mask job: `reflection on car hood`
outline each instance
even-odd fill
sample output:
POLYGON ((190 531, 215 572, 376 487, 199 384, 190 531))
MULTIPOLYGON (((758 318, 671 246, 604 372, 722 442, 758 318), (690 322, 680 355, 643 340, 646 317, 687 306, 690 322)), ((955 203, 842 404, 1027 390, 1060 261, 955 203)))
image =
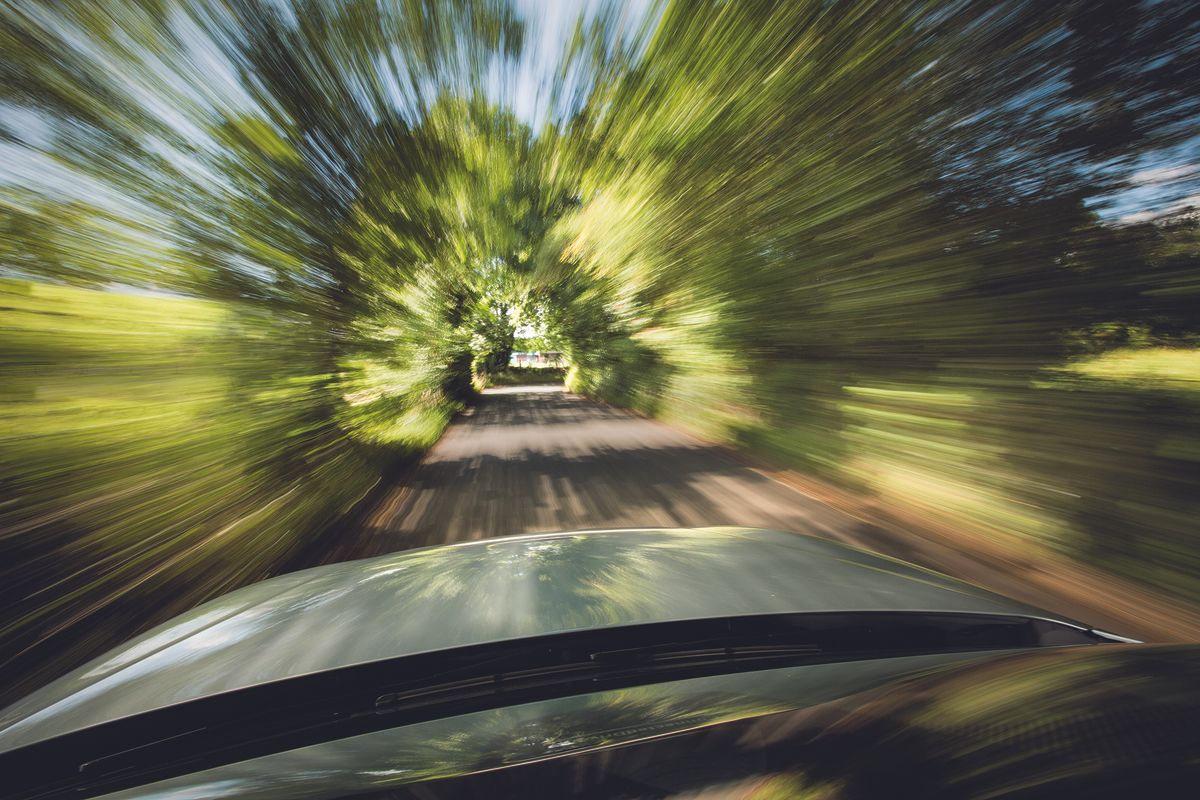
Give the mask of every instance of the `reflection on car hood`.
MULTIPOLYGON (((229 796, 245 800, 323 800, 453 777, 628 744, 825 703, 912 675, 921 675, 947 665, 962 664, 1003 655, 995 652, 987 654, 940 654, 832 664, 809 665, 747 673, 720 675, 598 692, 493 709, 413 724, 269 755, 166 780, 104 796, 104 800, 215 800, 229 796)), ((529 792, 520 796, 559 796, 559 792, 529 792)), ((510 796, 505 792, 481 792, 475 796, 510 796)))
POLYGON ((663 683, 506 707, 430 721, 283 752, 165 780, 106 796, 104 800, 330 800, 334 798, 450 800, 485 797, 816 797, 847 800, 866 798, 1063 797, 1194 796, 1200 741, 1200 647, 1114 646, 983 654, 946 654, 796 667, 663 683))
POLYGON ((596 627, 748 614, 794 612, 920 610, 1043 615, 1038 611, 929 571, 823 540, 789 533, 733 528, 600 531, 522 536, 417 550, 302 571, 253 585, 198 607, 69 674, 7 709, 0 717, 0 752, 87 726, 208 695, 298 675, 382 659, 461 646, 596 627))

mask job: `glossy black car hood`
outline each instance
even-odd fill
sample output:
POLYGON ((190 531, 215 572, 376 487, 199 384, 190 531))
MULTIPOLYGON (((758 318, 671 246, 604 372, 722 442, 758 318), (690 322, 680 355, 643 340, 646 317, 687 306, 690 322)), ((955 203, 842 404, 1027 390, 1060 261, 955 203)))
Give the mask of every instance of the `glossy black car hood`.
POLYGON ((943 611, 1044 616, 1042 612, 920 568, 818 539, 790 533, 731 528, 690 530, 619 530, 521 536, 411 551, 290 574, 242 589, 202 606, 97 659, 5 710, 0 717, 0 752, 88 726, 222 692, 330 669, 447 648, 600 627, 738 615, 834 611, 943 611))

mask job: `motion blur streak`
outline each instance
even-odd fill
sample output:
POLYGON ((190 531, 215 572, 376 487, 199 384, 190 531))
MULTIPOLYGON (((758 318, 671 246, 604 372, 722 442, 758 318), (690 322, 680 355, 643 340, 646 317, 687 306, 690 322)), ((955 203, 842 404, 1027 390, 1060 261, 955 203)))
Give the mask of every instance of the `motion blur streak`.
POLYGON ((1165 2, 687 2, 627 4, 393 0, 8 1, 0 12, 0 299, 3 303, 0 546, 0 681, 15 694, 197 601, 279 571, 376 484, 385 470, 428 449, 478 386, 502 379, 519 330, 567 357, 571 390, 656 415, 698 433, 928 516, 1045 547, 1192 602, 1200 600, 1200 337, 1200 132, 1200 6, 1165 2))

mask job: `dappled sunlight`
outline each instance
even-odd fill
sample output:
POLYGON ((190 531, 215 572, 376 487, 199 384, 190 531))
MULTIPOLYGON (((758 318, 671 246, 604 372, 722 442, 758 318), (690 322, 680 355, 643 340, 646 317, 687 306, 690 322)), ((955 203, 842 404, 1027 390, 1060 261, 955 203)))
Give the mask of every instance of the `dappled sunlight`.
POLYGON ((485 389, 482 394, 493 395, 512 395, 535 394, 560 394, 565 391, 565 387, 561 385, 528 385, 506 386, 496 386, 485 389))
POLYGON ((1125 348, 1079 359, 1067 366, 1063 371, 1085 377, 1148 389, 1173 389, 1200 393, 1200 349, 1166 348, 1155 348, 1125 348))
MULTIPOLYGON (((15 697, 206 599, 309 564, 531 531, 609 526, 765 525, 929 555, 923 543, 888 536, 767 476, 766 465, 856 497, 854 502, 1127 579, 1183 608, 1200 600, 1200 349, 1200 164, 1197 14, 1191 3, 718 2, 321 0, 9 0, 0 11, 0 446, 0 684, 15 697)), ((652 596, 685 588, 654 583, 653 553, 629 553, 611 569, 652 596)), ((553 614, 491 576, 492 616, 553 614)), ((471 592, 469 575, 433 579, 420 599, 471 592)), ((646 598, 590 597, 596 621, 646 598)), ((349 612, 315 649, 342 648, 355 623, 349 612)), ((586 548, 578 548, 580 587, 593 586, 586 548)), ((227 628, 194 622, 210 645, 227 628)), ((414 636, 445 621, 405 620, 414 636)), ((403 569, 376 579, 404 585, 403 569)))

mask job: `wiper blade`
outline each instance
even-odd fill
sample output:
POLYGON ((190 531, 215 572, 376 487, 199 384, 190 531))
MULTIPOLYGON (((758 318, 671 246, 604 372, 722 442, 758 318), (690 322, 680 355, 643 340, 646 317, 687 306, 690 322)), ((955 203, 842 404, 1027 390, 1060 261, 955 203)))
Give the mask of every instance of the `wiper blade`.
POLYGON ((393 727, 498 707, 643 684, 792 665, 926 654, 1024 648, 1067 643, 1090 644, 1105 640, 1085 630, 1064 624, 1018 616, 919 612, 825 613, 740 616, 591 629, 484 644, 367 663, 245 688, 135 715, 0 754, 0 770, 13 797, 40 798, 64 794, 81 798, 245 759, 393 727))

